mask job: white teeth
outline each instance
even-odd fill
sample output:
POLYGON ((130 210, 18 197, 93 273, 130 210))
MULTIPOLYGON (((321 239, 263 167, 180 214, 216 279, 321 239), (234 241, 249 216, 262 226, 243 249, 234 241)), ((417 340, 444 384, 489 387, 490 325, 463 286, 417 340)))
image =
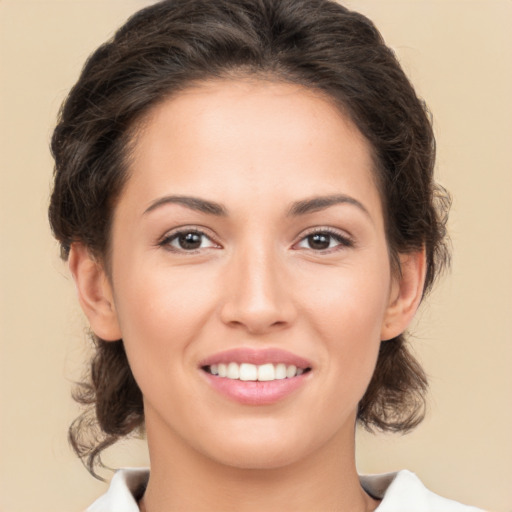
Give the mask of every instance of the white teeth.
MULTIPOLYGON (((253 381, 257 380, 258 371, 258 367, 255 365, 246 363, 242 363, 240 366, 239 378, 243 381, 253 381)), ((235 363, 229 363, 232 364, 237 364, 235 363)))
POLYGON ((277 364, 275 368, 275 378, 278 379, 285 379, 286 377, 287 369, 285 364, 281 363, 279 364, 277 364))
POLYGON ((295 377, 297 368, 295 365, 291 365, 287 367, 286 374, 287 378, 295 377))
POLYGON ((227 378, 232 379, 238 379, 240 375, 239 368, 238 364, 232 362, 228 364, 227 371, 227 378))
POLYGON ((258 381, 270 381, 275 379, 275 372, 274 365, 269 363, 270 364, 265 364, 258 367, 258 381))
POLYGON ((230 379, 246 381, 268 381, 279 380, 287 378, 292 378, 300 375, 304 373, 304 368, 298 368, 294 365, 286 365, 283 363, 276 364, 268 363, 261 365, 257 365, 246 363, 239 364, 234 362, 214 364, 208 367, 211 374, 230 379))

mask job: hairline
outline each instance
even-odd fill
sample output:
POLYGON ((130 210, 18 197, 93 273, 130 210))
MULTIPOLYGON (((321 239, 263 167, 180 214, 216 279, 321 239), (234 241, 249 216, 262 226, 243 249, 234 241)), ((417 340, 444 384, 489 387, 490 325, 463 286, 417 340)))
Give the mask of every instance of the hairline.
POLYGON ((356 129, 366 143, 372 163, 371 172, 371 177, 379 195, 381 211, 383 217, 386 242, 392 274, 396 277, 401 275, 400 269, 399 252, 391 243, 389 206, 385 192, 385 181, 382 176, 383 172, 382 163, 377 153, 377 149, 360 127, 348 103, 337 97, 326 89, 312 83, 307 83, 290 74, 285 73, 278 70, 256 69, 252 66, 241 66, 228 68, 219 74, 213 74, 204 73, 203 77, 194 78, 185 81, 180 86, 163 94, 145 107, 134 118, 121 136, 125 141, 121 151, 121 159, 120 163, 122 178, 121 183, 116 195, 109 198, 110 206, 109 216, 104 250, 98 255, 107 276, 111 281, 112 273, 112 230, 115 212, 118 202, 133 171, 134 153, 139 141, 155 112, 162 104, 189 91, 213 85, 232 82, 283 84, 293 85, 327 102, 356 129))

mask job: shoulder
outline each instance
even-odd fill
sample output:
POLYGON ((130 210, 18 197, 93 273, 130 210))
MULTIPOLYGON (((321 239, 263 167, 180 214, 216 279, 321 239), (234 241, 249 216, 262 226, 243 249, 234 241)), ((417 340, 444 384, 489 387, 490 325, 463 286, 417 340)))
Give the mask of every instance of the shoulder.
POLYGON ((114 474, 107 492, 92 504, 85 512, 139 512, 139 508, 137 502, 143 494, 149 478, 149 469, 145 468, 127 468, 118 471, 114 474))
POLYGON ((484 512, 480 509, 465 505, 449 499, 444 498, 427 489, 415 474, 406 470, 399 471, 401 472, 376 475, 361 476, 361 484, 366 491, 373 496, 382 500, 375 512, 484 512))

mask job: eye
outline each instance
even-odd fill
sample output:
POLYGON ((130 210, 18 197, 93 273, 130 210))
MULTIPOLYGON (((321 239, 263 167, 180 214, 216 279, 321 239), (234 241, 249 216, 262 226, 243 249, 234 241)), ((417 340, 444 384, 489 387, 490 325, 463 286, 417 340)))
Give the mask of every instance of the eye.
POLYGON ((160 245, 178 251, 186 251, 190 252, 206 248, 220 247, 214 242, 203 232, 196 230, 182 230, 184 231, 175 232, 166 237, 161 241, 160 245))
POLYGON ((310 233, 299 241, 296 247, 308 249, 315 251, 327 251, 331 249, 335 249, 338 247, 352 247, 353 243, 351 239, 337 232, 333 232, 328 230, 323 230, 310 233))

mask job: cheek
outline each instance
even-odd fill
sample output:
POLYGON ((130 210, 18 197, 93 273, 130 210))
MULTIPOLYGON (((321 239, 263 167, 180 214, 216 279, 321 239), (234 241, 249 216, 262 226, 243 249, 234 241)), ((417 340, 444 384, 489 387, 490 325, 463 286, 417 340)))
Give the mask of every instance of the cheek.
POLYGON ((349 265, 336 269, 318 269, 310 279, 311 283, 305 283, 303 303, 312 315, 318 318, 319 327, 330 330, 333 334, 337 333, 341 339, 347 338, 360 337, 362 342, 366 337, 380 337, 380 330, 386 311, 389 299, 390 273, 389 268, 377 262, 373 265, 349 265))
POLYGON ((314 335, 323 341, 323 365, 330 370, 327 373, 338 382, 332 382, 332 389, 338 388, 351 389, 357 396, 363 394, 371 378, 375 365, 380 344, 380 335, 389 299, 390 270, 388 266, 376 264, 362 267, 341 268, 334 272, 316 273, 316 287, 308 287, 311 292, 308 298, 309 317, 313 319, 314 335))
POLYGON ((193 272, 167 267, 150 262, 142 265, 131 265, 124 262, 116 268, 127 270, 118 276, 118 286, 114 286, 116 309, 123 338, 131 365, 136 377, 147 368, 153 368, 156 377, 157 369, 161 369, 164 375, 171 370, 180 371, 178 363, 190 357, 189 346, 193 345, 199 331, 210 316, 215 307, 215 289, 219 289, 210 272, 198 268, 193 272))

